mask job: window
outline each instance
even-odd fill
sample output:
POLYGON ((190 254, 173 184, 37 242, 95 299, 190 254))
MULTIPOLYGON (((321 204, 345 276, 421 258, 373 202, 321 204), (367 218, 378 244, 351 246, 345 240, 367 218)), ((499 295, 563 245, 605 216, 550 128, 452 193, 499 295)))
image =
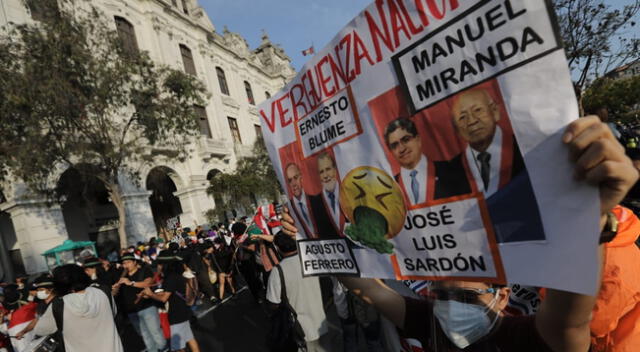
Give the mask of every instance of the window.
POLYGON ((216 67, 216 71, 220 87, 221 93, 226 95, 230 95, 226 79, 225 73, 220 67, 216 67))
POLYGON ((237 120, 235 118, 229 117, 228 116, 228 121, 232 136, 232 137, 234 144, 240 144, 242 143, 239 129, 237 124, 237 120))
POLYGON ((25 2, 33 20, 42 22, 55 16, 59 14, 59 8, 57 2, 46 2, 39 0, 30 0, 25 2))
POLYGON ((200 106, 195 106, 194 109, 197 116, 201 135, 205 136, 209 138, 212 138, 211 132, 208 119, 205 108, 200 106))
POLYGON ((184 14, 188 15, 189 13, 188 6, 188 2, 186 0, 182 0, 182 2, 183 10, 184 14))
POLYGON ((265 91, 265 95, 266 99, 270 99, 271 97, 270 93, 267 91, 265 91))
POLYGON ((133 55, 137 54, 139 50, 138 47, 134 28, 132 24, 125 19, 121 17, 114 17, 116 24, 117 32, 121 42, 123 49, 126 54, 133 55))
POLYGON ((254 105, 255 105, 255 102, 250 84, 246 81, 244 81, 245 88, 247 97, 249 104, 254 105))
POLYGON ((258 139, 262 139, 263 137, 262 138, 261 126, 256 124, 257 125, 254 125, 255 130, 256 134, 256 138, 258 139))
POLYGON ((197 75, 193 58, 192 53, 190 49, 184 45, 180 44, 180 50, 184 67, 185 72, 191 74, 195 76, 197 75))

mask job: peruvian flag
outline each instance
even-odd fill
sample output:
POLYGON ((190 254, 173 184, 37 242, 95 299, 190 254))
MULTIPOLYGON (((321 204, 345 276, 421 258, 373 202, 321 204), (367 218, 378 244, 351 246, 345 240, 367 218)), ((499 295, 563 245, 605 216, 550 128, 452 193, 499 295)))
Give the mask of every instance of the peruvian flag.
POLYGON ((257 211, 254 217, 254 223, 261 229, 264 234, 275 234, 281 230, 281 224, 279 220, 273 204, 269 204, 258 207, 257 211))
POLYGON ((312 55, 316 52, 315 51, 313 45, 307 49, 302 51, 303 56, 312 55))
MULTIPOLYGON (((32 302, 22 306, 11 313, 11 318, 8 325, 8 335, 14 336, 26 328, 32 320, 36 319, 36 313, 37 303, 32 302)), ((20 340, 13 338, 10 339, 15 351, 25 351, 35 336, 34 332, 30 331, 20 340)))

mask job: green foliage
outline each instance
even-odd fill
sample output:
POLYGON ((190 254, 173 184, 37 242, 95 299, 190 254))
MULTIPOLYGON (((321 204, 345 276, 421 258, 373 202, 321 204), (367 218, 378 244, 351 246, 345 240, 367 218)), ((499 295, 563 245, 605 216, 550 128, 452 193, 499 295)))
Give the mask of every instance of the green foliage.
POLYGON ((125 172, 135 180, 138 176, 137 167, 151 160, 149 156, 156 147, 175 151, 175 157, 186 155, 186 139, 198 133, 198 121, 193 105, 204 105, 207 93, 202 83, 192 76, 177 70, 155 64, 146 52, 132 53, 125 49, 109 18, 100 13, 86 1, 61 0, 58 7, 56 0, 25 0, 29 7, 37 5, 41 14, 41 21, 9 26, 0 36, 0 176, 6 176, 8 171, 42 193, 50 190, 52 177, 62 168, 86 164, 95 165, 91 176, 96 177, 108 186, 117 183, 119 174, 125 172))
POLYGON ((586 111, 594 114, 599 108, 606 107, 609 113, 611 119, 624 122, 640 117, 640 76, 635 76, 624 79, 611 79, 605 78, 595 81, 584 93, 583 103, 586 111))
POLYGON ((282 192, 266 148, 262 139, 258 139, 253 146, 253 152, 251 156, 241 158, 238 160, 236 169, 232 174, 219 173, 212 178, 207 192, 216 199, 216 208, 211 211, 211 219, 224 219, 224 212, 241 207, 245 209, 249 209, 253 208, 255 201, 261 198, 266 198, 272 201, 277 201, 279 196, 282 192))

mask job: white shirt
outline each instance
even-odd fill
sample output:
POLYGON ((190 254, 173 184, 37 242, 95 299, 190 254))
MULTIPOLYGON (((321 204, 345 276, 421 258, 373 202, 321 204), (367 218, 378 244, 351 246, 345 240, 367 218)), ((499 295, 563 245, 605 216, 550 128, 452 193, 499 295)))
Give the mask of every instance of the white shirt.
POLYGON ((426 197, 427 189, 426 191, 428 177, 427 176, 428 168, 428 164, 426 156, 422 155, 418 164, 412 169, 401 168, 400 173, 405 190, 405 194, 406 193, 410 201, 411 205, 419 204, 426 202, 426 197), (415 169, 417 172, 415 178, 418 183, 418 200, 416 203, 414 198, 411 186, 412 182, 411 172, 415 169))
POLYGON ((325 202, 335 223, 339 228, 340 224, 340 216, 339 193, 339 187, 337 181, 333 191, 335 204, 335 208, 331 210, 331 201, 328 195, 328 191, 324 189, 322 191, 322 195, 325 202))
MULTIPOLYGON (((318 339, 323 335, 328 332, 328 325, 323 307, 320 285, 317 277, 303 277, 300 261, 297 255, 285 258, 279 263, 285 279, 286 293, 290 304, 296 312, 298 320, 305 334, 305 341, 313 341, 318 339)), ((276 304, 280 304, 281 290, 281 283, 279 273, 275 267, 269 276, 266 298, 270 302, 276 304)))
POLYGON ((500 127, 496 126, 494 137, 486 152, 490 154, 490 159, 489 163, 490 167, 490 175, 488 187, 485 191, 484 184, 481 175, 481 166, 480 162, 477 158, 479 152, 474 150, 469 146, 466 149, 466 158, 479 190, 483 191, 486 199, 498 190, 500 179, 501 156, 502 146, 502 132, 500 127))
MULTIPOLYGON (((303 190, 299 200, 295 195, 292 199, 295 204, 294 205, 300 218, 299 220, 304 222, 309 230, 313 232, 315 231, 311 217, 313 216, 310 210, 310 206, 308 203, 308 198, 303 190), (308 222, 304 217, 303 213, 300 208, 301 203, 308 218, 308 222)), ((312 235, 311 233, 307 235, 312 235)))

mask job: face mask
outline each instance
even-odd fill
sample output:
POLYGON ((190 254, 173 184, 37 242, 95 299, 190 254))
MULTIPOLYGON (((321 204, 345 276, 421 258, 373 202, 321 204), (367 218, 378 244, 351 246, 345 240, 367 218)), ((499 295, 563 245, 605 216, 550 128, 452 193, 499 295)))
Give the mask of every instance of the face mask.
POLYGON ((24 289, 24 285, 25 284, 21 283, 19 284, 18 285, 18 289, 20 290, 24 289))
POLYGON ((28 302, 33 302, 35 298, 33 295, 29 295, 27 299, 28 302))
POLYGON ((96 279, 97 281, 98 277, 96 273, 93 273, 91 276, 91 280, 95 281, 96 279))
POLYGON ((497 313, 492 321, 488 314, 496 304, 498 296, 498 291, 496 294, 489 306, 485 306, 460 302, 453 300, 435 300, 433 311, 438 320, 443 331, 446 335, 458 348, 463 349, 487 335, 491 330, 495 324, 499 316, 497 313))
POLYGON ((37 291, 37 298, 41 300, 46 300, 48 298, 50 294, 45 291, 37 291))

